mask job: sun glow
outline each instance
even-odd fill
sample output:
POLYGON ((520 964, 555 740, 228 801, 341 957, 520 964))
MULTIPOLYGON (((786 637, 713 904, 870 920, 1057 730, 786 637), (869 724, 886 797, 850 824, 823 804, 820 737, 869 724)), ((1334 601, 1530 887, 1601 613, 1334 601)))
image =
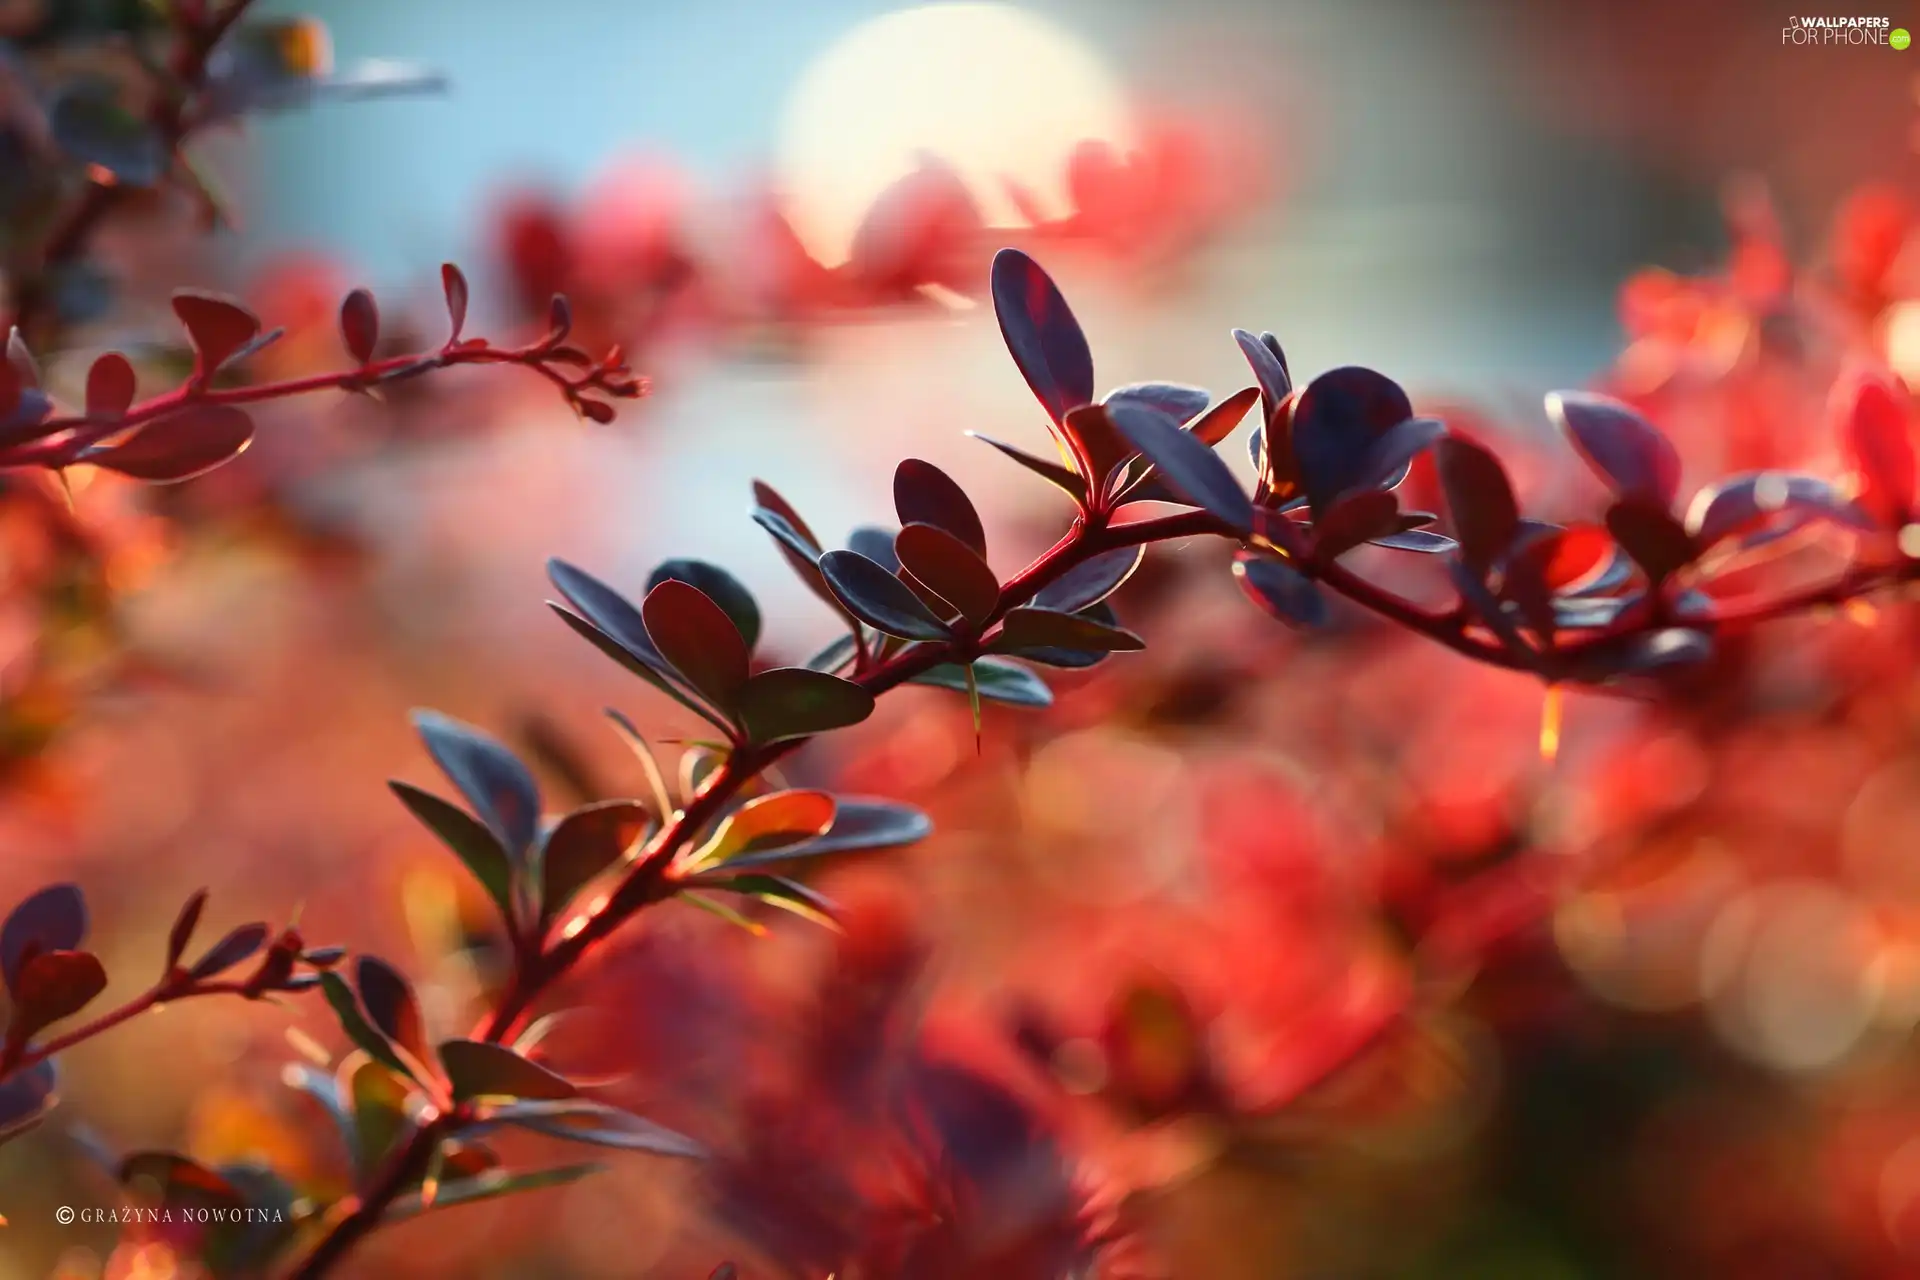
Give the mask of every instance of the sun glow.
POLYGON ((1125 149, 1132 138, 1130 116, 1117 81, 1094 53, 1066 29, 1009 4, 964 2, 921 5, 885 15, 853 29, 809 67, 787 103, 775 171, 792 225, 810 253, 829 266, 846 261, 859 224, 877 196, 931 155, 953 168, 965 183, 989 226, 1025 225, 1004 187, 1009 179, 1028 189, 1048 218, 1068 213, 1064 171, 1071 152, 1081 141, 1100 140, 1125 149))

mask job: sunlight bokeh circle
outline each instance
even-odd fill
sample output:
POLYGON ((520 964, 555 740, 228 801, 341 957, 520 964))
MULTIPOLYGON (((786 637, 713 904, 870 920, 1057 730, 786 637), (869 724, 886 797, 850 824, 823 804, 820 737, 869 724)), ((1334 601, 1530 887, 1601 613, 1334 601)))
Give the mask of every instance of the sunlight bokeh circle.
POLYGON ((1094 138, 1124 148, 1131 136, 1130 116, 1119 83, 1098 56, 1070 31, 1011 4, 968 2, 918 5, 878 17, 849 31, 807 69, 786 105, 775 161, 775 175, 791 222, 808 252, 829 266, 846 261, 859 223, 880 192, 919 166, 921 156, 934 156, 958 172, 990 226, 1025 224, 1004 186, 1009 178, 1028 189, 1048 218, 1066 214, 1065 165, 1075 145, 1094 138))

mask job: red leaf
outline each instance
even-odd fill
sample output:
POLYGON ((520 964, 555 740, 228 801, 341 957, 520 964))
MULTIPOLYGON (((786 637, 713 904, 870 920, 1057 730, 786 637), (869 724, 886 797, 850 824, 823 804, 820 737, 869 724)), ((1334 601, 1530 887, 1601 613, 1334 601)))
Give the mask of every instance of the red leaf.
POLYGON ((24 964, 16 984, 14 1021, 9 1030, 9 1036, 23 1042, 44 1027, 79 1012, 105 989, 108 979, 97 956, 85 951, 56 950, 36 954, 24 964))
POLYGON ((459 267, 451 263, 442 266, 443 293, 453 330, 449 342, 458 341, 466 321, 469 298, 468 282, 459 267))
POLYGON ((1463 562, 1483 572, 1490 562, 1508 550, 1518 530, 1518 509, 1511 485, 1498 458, 1487 449, 1464 438, 1455 436, 1440 440, 1436 446, 1437 467, 1463 562))
POLYGON ((1871 370, 1861 370, 1836 385, 1830 411, 1834 428, 1861 483, 1857 501, 1882 527, 1896 531, 1911 518, 1916 498, 1916 459, 1911 432, 1911 398, 1897 382, 1871 370))
POLYGON ((1621 547, 1647 574, 1654 584, 1658 585, 1695 559, 1698 553, 1694 541, 1681 524, 1663 507, 1647 501, 1629 499, 1615 504, 1607 513, 1606 526, 1621 547))
POLYGON ((134 369, 125 356, 114 351, 99 357, 90 367, 86 388, 86 411, 89 417, 115 419, 124 416, 136 393, 136 377, 134 369))
POLYGON ((342 302, 339 319, 343 340, 348 352, 359 365, 366 365, 372 358, 379 338, 379 318, 377 305, 370 291, 363 288, 351 291, 342 302))
POLYGON ((987 619, 999 601, 999 583, 992 570, 973 548, 944 528, 924 523, 908 524, 895 539, 895 551, 904 571, 960 614, 976 624, 987 619))
POLYGON ((166 482, 186 480, 216 468, 243 452, 255 432, 251 417, 233 406, 195 404, 146 426, 126 442, 86 456, 83 461, 144 480, 166 482))
POLYGON ((902 525, 921 524, 933 526, 950 534, 982 558, 986 553, 986 540, 980 519, 968 496, 945 472, 932 464, 918 459, 905 459, 897 468, 894 480, 894 494, 896 510, 902 525))
POLYGON ((173 296, 173 308, 199 356, 198 371, 204 375, 217 370, 233 355, 259 335, 262 325, 258 317, 236 301, 208 293, 181 291, 173 296))
POLYGON ((722 608, 698 588, 676 579, 667 579, 650 590, 642 604, 642 617, 649 638, 665 660, 699 692, 724 710, 732 704, 749 675, 749 651, 740 631, 722 608))

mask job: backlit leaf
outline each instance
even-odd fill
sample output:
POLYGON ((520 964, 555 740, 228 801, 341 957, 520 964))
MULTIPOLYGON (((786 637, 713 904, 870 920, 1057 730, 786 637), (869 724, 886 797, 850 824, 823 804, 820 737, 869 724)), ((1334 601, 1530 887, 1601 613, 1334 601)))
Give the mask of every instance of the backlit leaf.
POLYGON ((915 524, 927 525, 946 532, 984 560, 987 540, 979 517, 967 494, 945 472, 928 462, 910 458, 901 462, 896 470, 893 489, 896 512, 903 527, 915 524))
POLYGON ((1263 421, 1270 419, 1276 409, 1286 401, 1292 389, 1290 374, 1284 358, 1271 334, 1258 337, 1246 330, 1236 329, 1232 334, 1255 375, 1264 405, 1263 421))
POLYGON ((1094 373, 1090 350, 1083 333, 1054 282, 1031 258, 1016 249, 1002 249, 995 255, 991 272, 991 291, 1002 336, 1025 380, 1055 423, 1061 422, 1070 409, 1092 402, 1094 394, 1094 373))
POLYGON ((641 608, 648 635, 657 651, 696 691, 724 710, 730 710, 749 673, 749 652, 743 635, 721 606, 697 587, 673 578, 650 588, 641 608))
POLYGON ((738 712, 752 742, 764 744, 831 731, 863 721, 874 711, 874 696, 856 683, 819 671, 805 668, 776 668, 751 676, 738 699, 738 712))
POLYGON ((1208 446, 1165 415, 1144 407, 1125 404, 1113 407, 1112 418, 1121 435, 1154 464, 1164 482, 1184 499, 1209 512, 1243 534, 1251 530, 1253 517, 1252 504, 1224 461, 1208 446))
POLYGON ((693 860, 695 865, 722 863, 737 857, 812 840, 826 832, 833 823, 837 807, 833 796, 821 791, 791 790, 754 798, 725 818, 693 860))
POLYGON ((696 588, 719 606, 733 623, 750 653, 761 635, 762 621, 758 606, 750 591, 729 572, 713 564, 693 559, 673 559, 660 564, 650 576, 647 585, 649 592, 663 582, 673 580, 686 583, 696 588))
POLYGON ((108 352, 97 358, 89 368, 85 394, 86 414, 95 419, 113 420, 122 417, 135 398, 137 378, 132 365, 125 356, 117 352, 108 352))
POLYGON ((322 993, 346 1035, 355 1045, 381 1064, 402 1075, 411 1076, 410 1072, 389 1043, 364 1015, 353 991, 337 972, 326 971, 319 974, 322 993))
POLYGON ((645 808, 628 800, 610 800, 586 806, 564 816, 549 833, 542 845, 540 915, 549 921, 559 915, 579 891, 620 860, 649 830, 650 816, 645 808))
POLYGON ((907 639, 944 640, 949 632, 910 589, 882 565, 856 551, 840 550, 826 553, 819 564, 829 587, 852 615, 882 633, 907 639))
POLYGON ((362 1006, 374 1027, 384 1036, 423 1064, 432 1060, 425 1034, 425 1024, 418 1000, 406 978, 385 962, 373 956, 360 956, 356 963, 355 980, 362 1006))
POLYGON ((1211 399, 1210 393, 1202 387, 1156 382, 1142 382, 1123 386, 1110 391, 1102 399, 1102 403, 1110 406, 1116 402, 1135 401, 1169 416, 1184 425, 1205 410, 1211 399))
POLYGON ((1437 468, 1463 561, 1482 574, 1513 542, 1519 530, 1519 514, 1516 500, 1502 464, 1492 452, 1472 441, 1457 436, 1441 440, 1436 447, 1437 468))
POLYGON ((263 922, 253 922, 233 928, 190 967, 188 976, 197 981, 206 980, 222 974, 248 960, 260 951, 272 937, 273 930, 263 922))
POLYGON ((1292 410, 1290 439, 1292 460, 1315 515, 1325 512, 1340 495, 1372 482, 1379 468, 1374 451, 1382 439, 1413 417, 1412 406, 1403 389, 1394 381, 1368 368, 1342 367, 1316 377, 1301 392, 1292 410))
POLYGON ((4 975, 8 990, 16 992, 21 966, 29 950, 44 952, 77 950, 85 938, 88 927, 88 915, 82 893, 76 885, 63 883, 41 889, 17 905, 0 926, 0 974, 4 975))
POLYGON ((974 549, 942 527, 915 523, 904 527, 895 539, 895 552, 903 571, 976 626, 990 616, 999 603, 999 585, 996 575, 974 549))
POLYGON ((968 435, 990 445, 1002 453, 1061 489, 1077 502, 1085 502, 1087 491, 1085 481, 1073 471, 1061 464, 1038 457, 1011 445, 970 430, 968 435))
POLYGON ((1589 392, 1564 391, 1549 394, 1545 403, 1549 414, 1596 473, 1622 498, 1632 498, 1663 509, 1672 507, 1681 479, 1681 460, 1671 442, 1629 406, 1613 398, 1589 392))
POLYGON ((172 306, 198 356, 198 370, 204 374, 217 370, 262 332, 261 321, 237 300, 199 291, 179 291, 173 295, 172 306))
MULTIPOLYGON (((1016 706, 1042 708, 1052 705, 1053 695, 1042 677, 1025 666, 999 658, 983 657, 972 664, 979 695, 988 700, 1016 706)), ((910 683, 927 685, 963 693, 968 693, 966 672, 959 665, 945 664, 930 669, 913 678, 910 683)))
POLYGON ((439 1057, 455 1101, 467 1101, 482 1097, 549 1100, 567 1099, 577 1095, 578 1089, 564 1078, 500 1045, 456 1038, 439 1045, 439 1057))
POLYGON ((1697 558, 1698 549, 1685 527, 1670 514, 1665 506, 1637 500, 1623 500, 1609 509, 1606 519, 1608 532, 1657 585, 1697 558))
POLYGON ((125 442, 86 451, 79 460, 150 482, 179 482, 199 476, 235 458, 249 446, 255 433, 252 418, 241 409, 228 405, 194 404, 140 427, 125 442))
POLYGON ((1297 627, 1319 627, 1326 623, 1328 616, 1326 603, 1316 584, 1283 561, 1273 556, 1243 550, 1236 553, 1233 568, 1234 577, 1248 598, 1276 619, 1297 627))
POLYGON ((514 860, 523 857, 538 833, 540 802, 537 787, 529 770, 508 748, 479 729, 432 710, 418 709, 411 714, 411 721, 438 767, 465 797, 474 814, 489 828, 514 860))
POLYGON ((500 839, 484 824, 465 811, 443 799, 404 782, 388 781, 389 788, 425 826, 459 858, 500 909, 503 919, 510 924, 513 920, 512 862, 500 839))

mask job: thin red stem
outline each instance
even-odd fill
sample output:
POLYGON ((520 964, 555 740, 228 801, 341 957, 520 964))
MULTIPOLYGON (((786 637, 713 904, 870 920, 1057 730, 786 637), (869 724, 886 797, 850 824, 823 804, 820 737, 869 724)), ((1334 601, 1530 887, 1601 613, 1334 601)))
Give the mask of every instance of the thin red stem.
POLYGON ((0 1082, 121 1025, 158 1006, 196 997, 225 994, 235 995, 248 994, 244 983, 231 981, 195 982, 176 986, 171 977, 136 998, 74 1029, 25 1049, 19 1055, 0 1064, 0 1082))

